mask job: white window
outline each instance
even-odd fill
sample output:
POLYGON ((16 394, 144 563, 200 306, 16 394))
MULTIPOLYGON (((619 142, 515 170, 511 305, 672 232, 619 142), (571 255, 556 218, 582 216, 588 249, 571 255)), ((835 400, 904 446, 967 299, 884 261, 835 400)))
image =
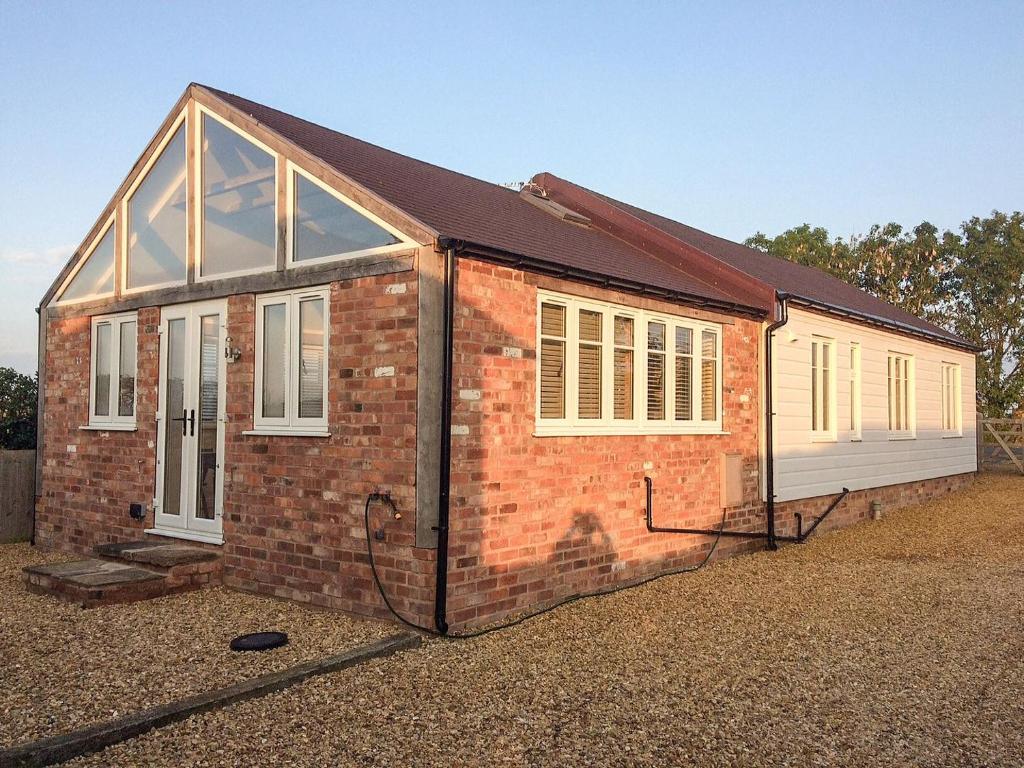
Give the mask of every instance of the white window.
POLYGON ((850 343, 849 365, 849 420, 850 440, 857 441, 862 440, 862 400, 861 377, 861 348, 859 343, 854 342, 850 343))
POLYGON ((899 353, 890 352, 888 356, 887 374, 888 378, 888 425, 891 438, 914 438, 915 419, 914 406, 914 362, 912 357, 899 353))
POLYGON ((287 242, 288 266, 299 266, 406 249, 415 244, 381 219, 297 167, 288 162, 287 185, 287 196, 289 212, 289 236, 287 242))
POLYGON ((114 220, 112 215, 65 283, 58 297, 58 303, 70 303, 105 297, 114 296, 115 246, 114 220))
POLYGON ((92 318, 89 427, 120 429, 134 428, 135 423, 136 393, 137 317, 135 313, 92 318))
POLYGON ((276 269, 278 228, 276 206, 277 192, 276 177, 277 157, 268 148, 244 136, 238 130, 201 108, 196 126, 200 168, 197 213, 197 279, 256 273, 276 269))
POLYGON ((256 351, 254 428, 258 431, 281 432, 308 432, 326 434, 328 425, 327 412, 327 369, 329 322, 329 289, 322 287, 256 297, 256 351))
POLYGON ((124 287, 127 293, 186 282, 187 201, 186 184, 187 168, 184 112, 173 131, 125 196, 125 264, 124 287))
POLYGON ((537 435, 716 432, 721 430, 721 327, 710 323, 641 311, 619 305, 541 292, 538 304, 537 435))
POLYGON ((962 436, 961 370, 959 364, 942 362, 941 368, 941 404, 942 410, 941 419, 942 429, 946 436, 962 436))
POLYGON ((835 344, 834 340, 817 337, 812 337, 810 351, 811 394, 811 419, 813 439, 834 440, 836 432, 835 419, 835 362, 834 358, 835 344))

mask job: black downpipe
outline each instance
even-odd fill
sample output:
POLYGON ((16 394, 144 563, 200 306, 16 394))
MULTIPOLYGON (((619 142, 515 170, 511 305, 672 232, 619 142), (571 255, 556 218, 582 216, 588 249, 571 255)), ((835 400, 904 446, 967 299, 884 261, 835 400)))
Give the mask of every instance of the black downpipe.
POLYGON ((779 319, 768 326, 765 333, 765 417, 766 457, 766 505, 767 527, 767 549, 776 551, 778 538, 775 531, 774 455, 773 444, 773 430, 774 420, 772 367, 773 333, 788 322, 788 294, 778 293, 777 297, 781 307, 781 315, 779 319))
POLYGON ((442 387, 440 468, 438 504, 436 570, 434 620, 437 631, 442 635, 447 635, 448 629, 446 606, 449 544, 451 439, 453 364, 455 285, 457 255, 454 247, 446 246, 444 260, 444 309, 442 387))
MULTIPOLYGON (((676 528, 654 526, 653 521, 653 479, 645 476, 646 494, 646 527, 649 532, 655 533, 685 534, 753 539, 765 539, 769 535, 764 532, 738 531, 724 531, 724 514, 723 518, 723 527, 718 529, 676 528)), ((781 536, 775 538, 785 541, 796 541, 795 537, 781 536)))
POLYGON ((818 526, 822 522, 834 511, 850 492, 848 488, 844 487, 841 492, 832 502, 823 514, 819 516, 805 533, 802 529, 803 522, 801 513, 795 513, 797 521, 797 540, 801 543, 805 541, 818 526))

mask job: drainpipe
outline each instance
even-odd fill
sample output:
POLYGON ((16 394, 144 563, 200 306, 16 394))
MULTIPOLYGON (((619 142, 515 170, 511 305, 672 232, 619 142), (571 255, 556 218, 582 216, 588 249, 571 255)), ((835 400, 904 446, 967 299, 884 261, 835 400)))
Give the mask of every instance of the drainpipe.
POLYGON ((788 322, 788 304, 789 294, 777 293, 776 297, 780 305, 780 318, 768 326, 765 333, 765 424, 766 446, 766 503, 767 525, 767 549, 775 551, 778 547, 775 526, 775 514, 773 428, 774 419, 772 365, 773 333, 788 322))
POLYGON ((444 294, 443 361, 441 381, 442 390, 440 468, 438 499, 438 519, 435 528, 437 534, 436 572, 434 618, 436 629, 442 635, 446 635, 448 631, 446 599, 447 591, 450 502, 451 435, 453 368, 453 336, 457 257, 455 247, 444 242, 444 294))

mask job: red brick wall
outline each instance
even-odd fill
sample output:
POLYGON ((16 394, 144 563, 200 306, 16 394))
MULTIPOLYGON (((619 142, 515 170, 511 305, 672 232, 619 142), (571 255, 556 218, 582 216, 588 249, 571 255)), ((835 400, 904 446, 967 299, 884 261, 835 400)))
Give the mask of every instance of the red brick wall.
MULTIPOLYGON (((366 494, 387 489, 405 513, 400 521, 386 522, 386 541, 374 542, 381 573, 397 608, 413 615, 432 614, 434 551, 414 549, 416 354, 416 280, 413 272, 332 283, 330 303, 329 438, 242 435, 252 427, 254 359, 254 295, 231 296, 228 308, 228 334, 243 353, 239 361, 226 367, 228 422, 225 435, 224 578, 227 585, 362 613, 385 614, 367 567, 363 515, 366 494), (374 375, 377 368, 394 369, 393 375, 374 375)), ((78 429, 88 422, 90 319, 86 317, 50 321, 47 344, 43 493, 38 505, 37 540, 43 545, 88 554, 95 544, 144 538, 143 529, 152 526, 159 357, 159 308, 146 308, 139 311, 138 432, 93 432, 78 429), (147 520, 137 523, 128 517, 128 502, 146 503, 147 520)), ((388 519, 377 510, 373 515, 376 525, 388 519)))
MULTIPOLYGON (((974 472, 919 481, 850 492, 829 516, 815 529, 814 536, 826 531, 844 527, 863 520, 871 519, 871 503, 877 500, 882 504, 882 516, 904 507, 925 502, 963 488, 975 479, 974 472)), ((776 504, 777 531, 779 535, 795 535, 797 531, 796 513, 802 516, 802 529, 806 532, 817 517, 823 513, 837 496, 822 496, 776 504)))
POLYGON ((90 316, 48 321, 45 373, 45 393, 42 495, 37 505, 36 536, 38 543, 85 554, 97 543, 142 538, 142 530, 152 524, 151 509, 145 521, 133 521, 128 514, 129 503, 138 502, 150 507, 154 493, 157 387, 159 364, 159 309, 147 308, 138 311, 138 343, 136 395, 137 432, 102 432, 79 429, 89 421, 89 402, 91 335, 90 316))
MULTIPOLYGON (((764 531, 764 511, 758 497, 758 456, 760 324, 750 320, 721 318, 676 306, 464 260, 459 263, 454 380, 449 618, 453 627, 477 625, 560 600, 574 594, 701 561, 713 539, 646 532, 644 476, 655 479, 655 523, 664 527, 718 527, 720 461, 723 452, 741 452, 744 465, 744 503, 727 511, 729 528, 764 531), (686 316, 723 320, 724 435, 534 437, 536 288, 540 287, 686 316)), ((397 522, 375 509, 374 528, 385 521, 386 540, 373 545, 391 602, 409 619, 432 622, 434 551, 414 548, 417 281, 411 272, 332 284, 328 438, 243 435, 253 424, 254 296, 240 294, 229 299, 228 332, 243 355, 227 368, 228 418, 225 450, 224 581, 231 586, 382 617, 387 615, 371 580, 362 523, 365 495, 376 490, 390 490, 404 516, 397 522), (378 368, 394 368, 393 375, 375 375, 378 368)), ((159 308, 139 310, 138 432, 95 432, 78 429, 88 421, 90 318, 51 320, 48 329, 43 494, 38 503, 37 534, 40 543, 86 554, 96 543, 139 539, 152 524, 159 345, 159 308), (130 501, 147 504, 147 520, 137 523, 127 516, 130 501)), ((820 530, 867 518, 871 499, 880 499, 888 510, 954 490, 973 478, 965 475, 852 493, 820 530)), ((822 497, 778 505, 779 533, 794 533, 794 511, 805 515, 805 528, 832 500, 822 497)), ((763 540, 723 539, 716 558, 763 547, 763 540)))
MULTIPOLYGON (((759 322, 738 318, 723 328, 724 435, 534 437, 536 300, 537 286, 687 316, 714 317, 635 297, 532 276, 504 268, 464 260, 459 262, 455 359, 449 615, 453 626, 482 623, 569 595, 698 561, 712 540, 646 532, 644 475, 654 477, 656 525, 717 527, 723 510, 719 505, 720 457, 725 452, 741 452, 744 458, 744 502, 727 513, 730 528, 764 528, 757 474, 759 405, 758 388, 759 322), (521 357, 505 355, 505 347, 523 351, 521 357)), ((723 540, 721 551, 759 547, 744 540, 723 540)))

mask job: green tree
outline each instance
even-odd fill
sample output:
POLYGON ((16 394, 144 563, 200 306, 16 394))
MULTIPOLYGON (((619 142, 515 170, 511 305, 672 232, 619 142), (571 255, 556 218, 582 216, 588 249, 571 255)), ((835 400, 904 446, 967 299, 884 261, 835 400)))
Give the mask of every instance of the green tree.
POLYGON ((873 225, 866 236, 852 238, 852 259, 856 285, 881 299, 920 317, 936 320, 942 317, 941 308, 946 298, 947 276, 951 266, 949 256, 949 233, 940 238, 938 229, 929 222, 923 222, 911 231, 906 231, 897 223, 891 222, 883 226, 873 225))
POLYGON ((983 414, 992 418, 1009 416, 1024 403, 1024 268, 1024 214, 1017 212, 1010 214, 995 211, 987 218, 974 217, 962 224, 960 234, 947 233, 945 248, 952 267, 945 279, 951 310, 947 325, 961 336, 983 348, 978 360, 978 395, 983 414))
POLYGON ((840 238, 832 239, 826 229, 804 223, 772 238, 760 232, 744 241, 746 245, 776 256, 807 266, 815 267, 846 281, 856 284, 856 268, 852 260, 850 245, 840 238))
POLYGON ((0 367, 0 448, 14 450, 35 448, 36 440, 37 383, 35 378, 19 373, 12 368, 0 367))

